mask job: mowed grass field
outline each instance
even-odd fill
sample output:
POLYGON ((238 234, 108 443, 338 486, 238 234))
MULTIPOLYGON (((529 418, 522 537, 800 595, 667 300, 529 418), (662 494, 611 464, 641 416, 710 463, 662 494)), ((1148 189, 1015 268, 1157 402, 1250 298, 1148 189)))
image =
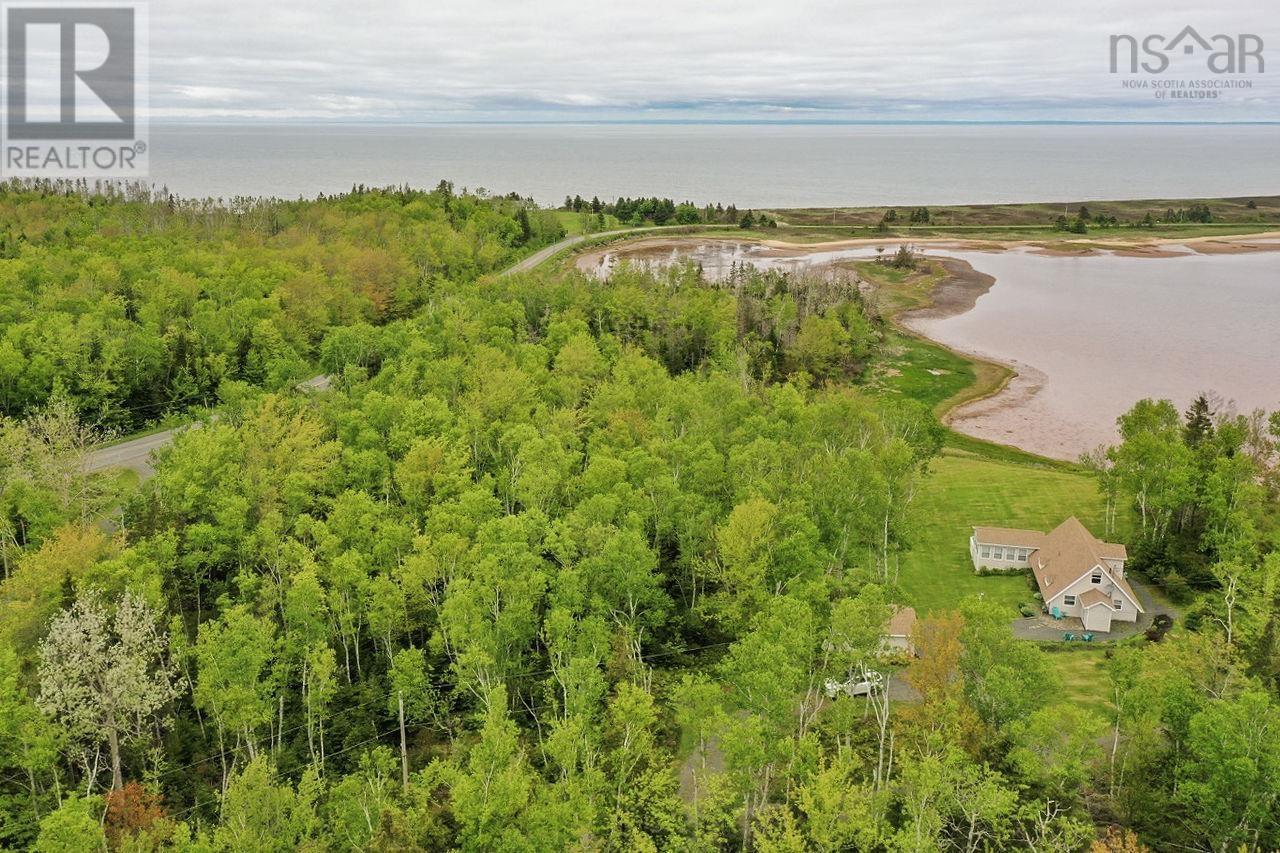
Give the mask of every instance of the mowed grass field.
MULTIPOLYGON (((576 235, 583 234, 588 221, 591 217, 587 214, 565 210, 552 211, 565 229, 567 235, 576 235)), ((604 228, 598 228, 597 230, 607 231, 624 227, 613 215, 605 215, 604 228)), ((595 222, 590 227, 596 228, 595 222)))
POLYGON ((967 547, 974 525, 1051 529, 1070 515, 1075 515, 1097 535, 1103 536, 1104 503, 1091 476, 1062 467, 1038 466, 992 458, 949 446, 935 462, 914 499, 912 529, 917 532, 913 547, 900 558, 899 582, 905 602, 923 614, 953 608, 964 596, 979 594, 1008 606, 1012 619, 1020 602, 1034 603, 1032 588, 1024 575, 979 577, 974 571, 967 547))
POLYGON ((1050 652, 1054 668, 1062 680, 1061 694, 1052 698, 1069 701, 1074 705, 1093 712, 1105 719, 1110 719, 1114 713, 1110 677, 1106 667, 1105 647, 1085 647, 1077 645, 1072 647, 1050 652))

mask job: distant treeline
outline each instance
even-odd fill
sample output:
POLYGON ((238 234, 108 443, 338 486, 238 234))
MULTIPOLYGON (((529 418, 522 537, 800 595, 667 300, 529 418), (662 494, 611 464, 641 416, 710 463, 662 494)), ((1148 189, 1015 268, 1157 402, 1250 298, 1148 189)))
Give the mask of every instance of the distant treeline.
MULTIPOLYGON (((1163 215, 1157 217, 1149 210, 1141 220, 1134 222, 1122 222, 1115 215, 1092 214, 1086 205, 1081 205, 1075 217, 1060 215, 1055 222, 1055 230, 1086 233, 1090 224, 1099 227, 1118 227, 1122 225, 1152 228, 1157 224, 1180 223, 1211 223, 1214 219, 1210 207, 1206 204, 1193 204, 1189 207, 1178 209, 1168 208, 1163 215)), ((1256 207, 1252 201, 1250 207, 1256 207)))
POLYGON ((738 225, 744 228, 757 226, 776 227, 776 222, 769 216, 749 210, 741 211, 733 204, 709 203, 700 207, 688 201, 677 204, 670 198, 647 197, 634 199, 622 197, 612 202, 603 202, 595 195, 588 202, 579 195, 565 197, 561 210, 592 214, 601 217, 601 227, 604 217, 611 216, 626 225, 715 224, 738 225))

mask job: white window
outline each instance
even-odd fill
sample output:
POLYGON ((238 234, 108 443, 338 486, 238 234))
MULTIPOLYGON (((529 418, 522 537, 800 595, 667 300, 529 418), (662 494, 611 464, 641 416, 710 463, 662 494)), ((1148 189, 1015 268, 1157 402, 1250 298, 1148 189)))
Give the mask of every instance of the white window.
POLYGON ((1099 570, 1093 572, 1091 576, 1091 584, 1101 584, 1102 580, 1102 572, 1099 570))
POLYGON ((986 545, 982 545, 980 548, 981 557, 986 558, 990 558, 991 554, 991 550, 990 546, 986 545))
POLYGON ((1076 602, 1076 595, 1065 595, 1063 598, 1063 604, 1066 606, 1075 606, 1076 602))
POLYGON ((1030 552, 1026 549, 1021 549, 1018 553, 1018 559, 1021 561, 1027 561, 1030 552))
POLYGON ((1122 610, 1123 606, 1122 600, 1118 599, 1113 599, 1112 602, 1114 611, 1118 611, 1122 610))

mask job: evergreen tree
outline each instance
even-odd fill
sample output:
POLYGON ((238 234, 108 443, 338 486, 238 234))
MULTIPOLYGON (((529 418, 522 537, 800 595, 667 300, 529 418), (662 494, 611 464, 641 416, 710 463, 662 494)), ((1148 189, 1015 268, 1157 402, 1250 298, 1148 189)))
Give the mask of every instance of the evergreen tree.
POLYGON ((1214 429, 1213 420, 1213 415, 1207 395, 1201 392, 1194 400, 1185 414, 1184 441, 1188 447, 1197 448, 1204 442, 1212 437, 1214 429))

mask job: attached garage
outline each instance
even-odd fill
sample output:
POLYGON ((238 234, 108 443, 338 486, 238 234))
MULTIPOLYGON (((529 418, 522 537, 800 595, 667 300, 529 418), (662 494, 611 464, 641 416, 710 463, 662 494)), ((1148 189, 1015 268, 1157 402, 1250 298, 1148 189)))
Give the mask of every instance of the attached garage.
POLYGON ((1082 621, 1085 629, 1091 631, 1106 632, 1110 631, 1113 608, 1111 600, 1094 589, 1081 596, 1082 614, 1082 621))

